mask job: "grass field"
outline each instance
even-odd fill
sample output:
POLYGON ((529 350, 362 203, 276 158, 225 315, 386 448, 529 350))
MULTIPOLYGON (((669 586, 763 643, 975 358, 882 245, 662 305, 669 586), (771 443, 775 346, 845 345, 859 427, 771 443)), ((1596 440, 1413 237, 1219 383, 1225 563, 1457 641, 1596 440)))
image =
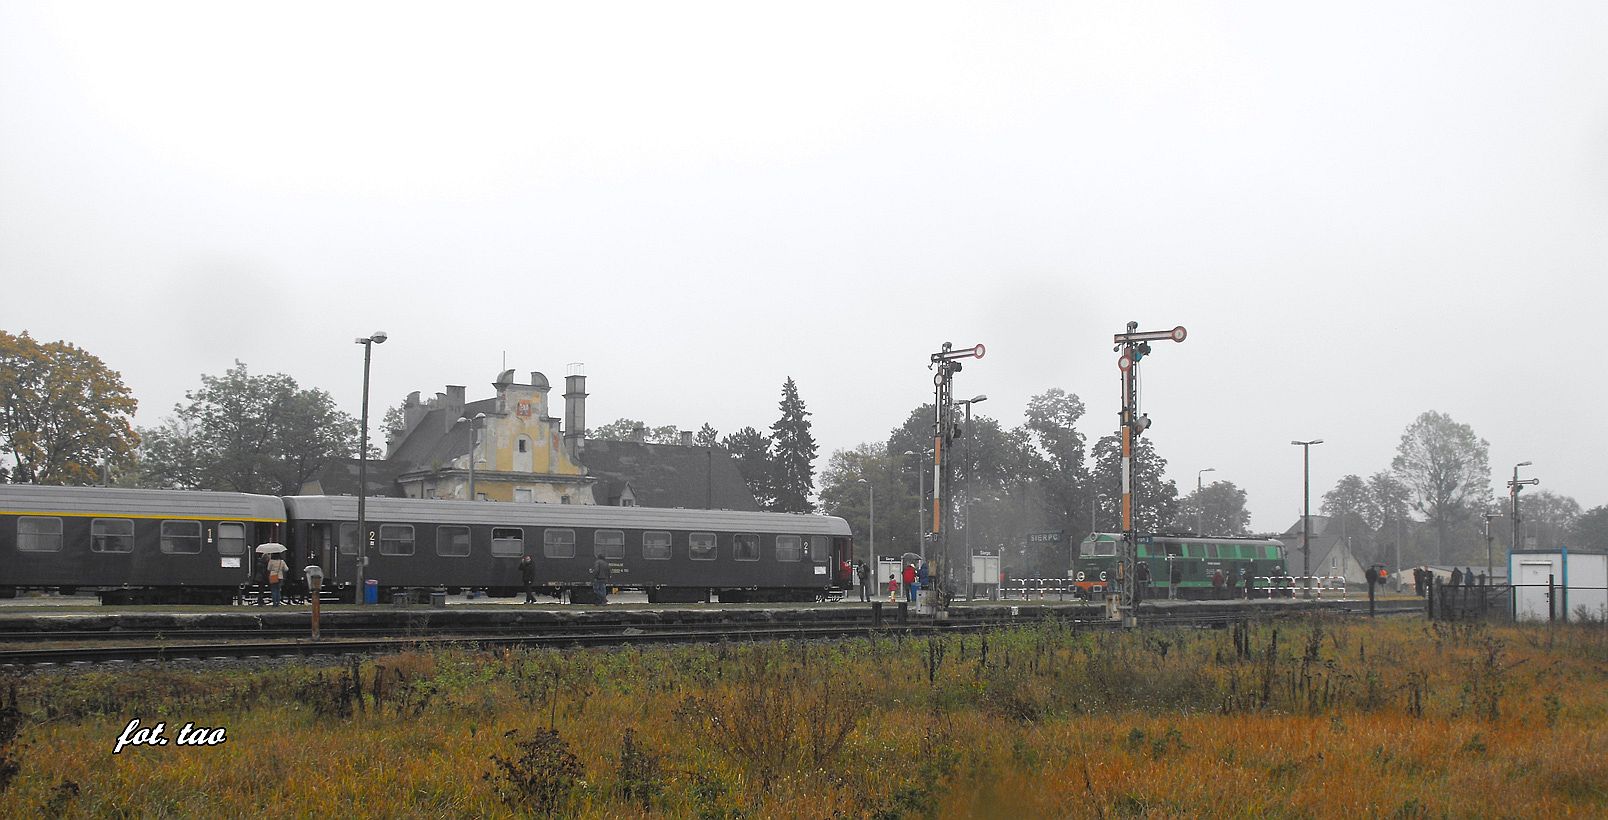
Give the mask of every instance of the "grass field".
POLYGON ((10 706, 0 718, 0 811, 10 816, 461 816, 500 815, 721 817, 1333 817, 1601 816, 1608 801, 1608 627, 1526 627, 1314 620, 1209 631, 1072 632, 1054 625, 951 638, 607 650, 406 653, 352 666, 289 666, 212 673, 157 669, 36 673, 0 681, 10 706), (146 727, 164 721, 167 746, 113 747, 135 717, 146 727), (179 747, 176 733, 185 723, 226 729, 226 743, 179 747))

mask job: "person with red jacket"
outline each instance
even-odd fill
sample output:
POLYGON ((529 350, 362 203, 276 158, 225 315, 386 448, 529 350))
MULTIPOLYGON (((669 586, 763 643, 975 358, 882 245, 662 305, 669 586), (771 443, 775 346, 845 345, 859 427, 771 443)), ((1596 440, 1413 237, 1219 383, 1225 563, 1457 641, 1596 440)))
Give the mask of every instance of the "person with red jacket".
POLYGON ((903 582, 907 601, 913 602, 915 595, 915 586, 917 574, 916 567, 912 564, 906 564, 903 571, 903 582))

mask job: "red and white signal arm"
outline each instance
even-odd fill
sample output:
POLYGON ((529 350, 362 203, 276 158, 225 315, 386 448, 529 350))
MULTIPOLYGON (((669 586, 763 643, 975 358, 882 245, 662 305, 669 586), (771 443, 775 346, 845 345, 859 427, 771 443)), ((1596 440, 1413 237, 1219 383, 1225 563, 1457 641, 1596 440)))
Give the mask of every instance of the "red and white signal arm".
POLYGON ((530 417, 532 413, 531 400, 521 400, 517 403, 516 412, 517 416, 524 418, 530 417))
POLYGON ((1187 335, 1186 329, 1182 326, 1177 326, 1171 331, 1170 336, 1173 341, 1180 343, 1186 339, 1187 335))
POLYGON ((973 349, 973 354, 975 358, 980 359, 984 357, 986 350, 984 344, 978 343, 973 349))

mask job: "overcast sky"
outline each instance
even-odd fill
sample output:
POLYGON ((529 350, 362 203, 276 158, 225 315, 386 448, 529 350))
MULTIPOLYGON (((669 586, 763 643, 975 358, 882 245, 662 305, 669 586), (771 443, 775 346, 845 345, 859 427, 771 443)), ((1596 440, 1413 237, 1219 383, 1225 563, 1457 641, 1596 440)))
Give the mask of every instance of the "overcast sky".
POLYGON ((142 405, 137 423, 154 426, 200 379, 244 360, 255 373, 285 372, 359 413, 363 350, 352 339, 383 328, 391 340, 374 351, 372 412, 454 383, 483 399, 502 365, 561 381, 568 363, 585 362, 593 427, 623 416, 663 425, 767 428, 789 375, 811 410, 822 455, 885 436, 932 393, 927 358, 944 340, 989 351, 957 377, 956 396, 989 395, 977 409, 1015 426, 1029 396, 1059 386, 1085 399, 1090 439, 1115 428, 1120 386, 1111 337, 1133 319, 1145 330, 1187 326, 1185 344, 1161 343, 1144 367, 1144 403, 1157 447, 1185 492, 1203 467, 1247 490, 1255 529, 1283 529, 1301 512, 1301 439, 1325 438, 1312 452, 1313 503, 1343 475, 1387 469, 1403 429, 1423 410, 1445 411, 1489 441, 1496 493, 1515 464, 1586 507, 1608 503, 1608 389, 1602 355, 1608 220, 1608 3, 1591 2, 765 3, 6 3, 0 7, 0 328, 80 344, 119 371, 142 405))

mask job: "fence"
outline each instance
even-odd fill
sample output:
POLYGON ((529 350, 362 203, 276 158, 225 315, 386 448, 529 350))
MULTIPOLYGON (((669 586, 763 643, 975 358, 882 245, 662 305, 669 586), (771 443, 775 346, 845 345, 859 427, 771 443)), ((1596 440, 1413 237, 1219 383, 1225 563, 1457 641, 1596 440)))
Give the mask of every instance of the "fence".
POLYGON ((1552 583, 1467 585, 1454 586, 1437 581, 1426 588, 1424 597, 1427 616, 1432 620, 1452 621, 1465 620, 1487 620, 1503 622, 1567 622, 1608 624, 1608 588, 1557 584, 1554 579, 1552 583))

